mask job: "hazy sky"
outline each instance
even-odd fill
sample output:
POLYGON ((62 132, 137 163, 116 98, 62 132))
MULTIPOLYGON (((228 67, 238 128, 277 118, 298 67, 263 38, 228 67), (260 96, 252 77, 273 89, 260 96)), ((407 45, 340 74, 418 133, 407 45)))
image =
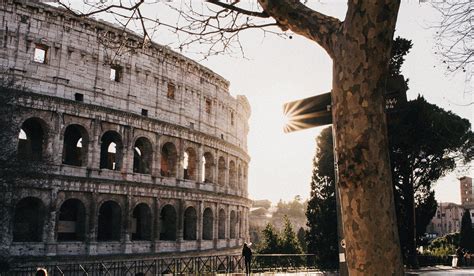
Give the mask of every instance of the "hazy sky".
MULTIPOLYGON (((324 50, 315 43, 294 34, 293 39, 270 36, 263 37, 260 30, 242 32, 241 39, 247 59, 237 58, 223 55, 211 57, 201 63, 230 81, 230 91, 232 95, 244 94, 248 99, 252 108, 248 141, 251 160, 249 171, 249 191, 251 199, 269 199, 276 203, 279 199, 289 200, 298 194, 304 198, 309 197, 312 163, 316 145, 315 140, 322 128, 316 128, 288 134, 282 133, 283 123, 282 106, 285 102, 308 97, 330 91, 332 80, 332 62, 324 50)), ((412 40, 414 45, 407 57, 401 73, 409 80, 408 98, 412 99, 421 94, 430 102, 449 110, 473 122, 473 107, 464 105, 472 100, 473 83, 466 83, 466 74, 447 75, 444 66, 434 54, 433 24, 439 20, 437 12, 427 3, 404 0, 401 6, 395 35, 412 40)), ((454 172, 440 180, 435 186, 437 200, 445 202, 460 202, 459 184, 457 178, 467 172, 454 172)), ((309 0, 308 4, 319 11, 343 19, 346 11, 346 1, 341 0, 325 1, 309 0)), ((164 15, 160 6, 150 6, 146 13, 164 15)), ((153 37, 160 42, 170 41, 170 37, 163 33, 158 33, 153 37)), ((165 19, 172 20, 171 15, 164 14, 165 19)), ((466 173, 472 177, 472 171, 466 173)), ((198 6, 203 2, 197 1, 198 6)))
MULTIPOLYGON (((249 32, 242 37, 245 53, 251 60, 244 60, 221 56, 216 57, 202 63, 231 81, 231 94, 245 94, 252 105, 252 116, 250 120, 249 151, 252 159, 249 174, 249 196, 254 199, 269 199, 276 203, 279 199, 290 200, 297 194, 305 198, 309 197, 312 161, 315 151, 315 138, 322 128, 318 128, 287 134, 282 132, 282 105, 286 102, 330 91, 332 80, 332 62, 326 53, 316 43, 295 35, 291 40, 268 36, 264 40, 259 32, 249 32)), ((435 30, 429 28, 438 18, 436 11, 428 4, 420 4, 416 1, 402 1, 395 35, 412 40, 414 45, 407 57, 402 72, 409 81, 408 99, 414 99, 419 93, 429 101, 468 119, 473 123, 473 106, 460 106, 472 101, 472 84, 465 84, 466 75, 461 73, 454 76, 447 75, 438 57, 433 54, 434 48, 433 34, 435 30), (467 96, 465 91, 471 91, 467 96)), ((435 186, 437 200, 460 203, 459 183, 456 178, 465 174, 455 172, 440 180, 435 186)), ((322 4, 314 3, 318 10, 340 18, 345 15, 346 7, 345 1, 339 0, 322 4)))

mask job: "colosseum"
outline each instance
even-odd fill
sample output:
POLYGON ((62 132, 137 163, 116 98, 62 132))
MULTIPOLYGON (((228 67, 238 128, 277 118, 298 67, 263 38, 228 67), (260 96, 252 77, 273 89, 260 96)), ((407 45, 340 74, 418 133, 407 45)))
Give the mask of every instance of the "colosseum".
POLYGON ((0 202, 0 254, 10 260, 47 260, 52 261, 133 258, 163 254, 177 256, 227 254, 235 253, 248 237, 248 217, 250 201, 247 192, 248 166, 247 139, 250 107, 246 97, 229 95, 229 82, 207 68, 161 45, 154 44, 140 48, 141 38, 132 32, 126 32, 108 23, 87 18, 77 18, 64 11, 39 2, 6 0, 1 3, 0 57, 1 67, 3 108, 10 107, 1 115, 10 127, 2 129, 3 162, 20 164, 15 175, 15 169, 2 176, 0 202), (105 43, 127 43, 127 51, 119 52, 105 43))

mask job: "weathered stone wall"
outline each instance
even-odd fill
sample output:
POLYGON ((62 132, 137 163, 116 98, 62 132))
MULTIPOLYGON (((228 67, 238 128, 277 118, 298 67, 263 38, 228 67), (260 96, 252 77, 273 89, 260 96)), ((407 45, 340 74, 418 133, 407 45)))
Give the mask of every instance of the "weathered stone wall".
MULTIPOLYGON (((247 198, 247 176, 249 157, 246 151, 250 108, 245 96, 232 97, 228 91, 228 82, 208 69, 157 44, 145 50, 137 49, 111 59, 112 52, 98 42, 98 37, 118 35, 121 31, 107 24, 87 19, 77 19, 59 10, 34 2, 3 1, 1 5, 0 68, 3 80, 22 90, 14 93, 14 112, 11 126, 14 131, 4 133, 14 146, 4 147, 19 159, 32 158, 48 167, 36 176, 6 183, 11 191, 0 195, 3 204, 0 208, 3 223, 0 227, 0 253, 13 257, 54 256, 93 256, 193 252, 200 251, 210 254, 240 246, 248 237, 248 213, 250 202, 247 198), (110 67, 121 69, 118 81, 110 79, 110 67), (34 60, 39 48, 46 53, 44 60, 34 60), (222 224, 225 229, 225 236, 218 239, 218 230, 222 224), (184 211, 191 207, 196 215, 191 217, 184 211), (202 218, 206 209, 212 212, 211 218, 202 218), (37 218, 23 214, 24 210, 31 210, 37 218), (225 219, 219 219, 218 212, 225 211, 225 219), (168 87, 175 87, 173 98, 168 87), (224 160, 223 166, 217 166, 220 159, 224 160), (187 233, 195 233, 191 239, 187 233)), ((137 43, 136 37, 130 33, 131 43, 137 43)))

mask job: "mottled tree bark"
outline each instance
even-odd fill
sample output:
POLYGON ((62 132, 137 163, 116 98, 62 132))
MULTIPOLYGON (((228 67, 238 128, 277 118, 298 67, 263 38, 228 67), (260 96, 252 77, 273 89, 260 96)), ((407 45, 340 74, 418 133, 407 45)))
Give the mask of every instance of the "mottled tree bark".
POLYGON ((348 10, 344 22, 313 11, 298 1, 292 0, 258 0, 265 11, 272 16, 283 29, 289 29, 314 41, 321 45, 333 59, 332 115, 336 135, 335 146, 339 175, 339 185, 341 197, 343 229, 346 243, 347 263, 350 275, 403 275, 403 268, 397 228, 389 158, 387 132, 384 108, 384 93, 392 40, 400 1, 362 1, 352 0, 348 1, 348 10))

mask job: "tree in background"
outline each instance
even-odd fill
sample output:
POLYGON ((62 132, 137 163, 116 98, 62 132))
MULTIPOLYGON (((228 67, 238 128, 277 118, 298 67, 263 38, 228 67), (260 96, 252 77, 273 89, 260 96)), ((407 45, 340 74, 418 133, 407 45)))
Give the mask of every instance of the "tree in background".
POLYGON ((456 250, 459 246, 459 238, 460 234, 458 233, 452 233, 446 235, 442 237, 439 237, 431 241, 427 249, 430 253, 430 255, 439 256, 439 257, 452 255, 456 253, 456 250))
MULTIPOLYGON (((262 233, 262 239, 257 249, 257 254, 302 254, 303 250, 299 244, 297 237, 292 225, 287 216, 284 216, 284 227, 281 233, 280 233, 274 228, 272 224, 268 223, 262 233)), ((304 260, 300 257, 279 258, 273 259, 267 256, 263 256, 256 261, 265 266, 283 265, 286 266, 290 262, 294 265, 301 265, 304 260)))
POLYGON ((307 252, 316 255, 315 261, 318 266, 322 268, 336 268, 339 262, 338 259, 337 215, 336 209, 335 186, 334 161, 333 148, 332 126, 322 130, 321 134, 317 137, 317 151, 313 161, 313 172, 311 184, 311 193, 306 214, 308 221, 307 225, 308 229, 306 233, 307 247, 307 252))
POLYGON ((469 251, 472 253, 474 252, 474 231, 472 226, 472 222, 470 212, 467 208, 463 214, 461 224, 461 228, 459 241, 459 245, 460 247, 469 251))
POLYGON ((307 252, 306 234, 306 232, 303 227, 300 227, 297 233, 297 238, 301 248, 302 248, 303 252, 307 252))
POLYGON ((400 112, 388 115, 388 123, 392 176, 395 189, 395 197, 400 239, 406 263, 409 266, 417 267, 416 252, 416 242, 425 232, 426 228, 436 211, 436 203, 432 186, 438 179, 455 169, 457 164, 469 162, 472 158, 474 136, 471 130, 469 121, 429 103, 422 96, 408 102, 405 108, 400 112))

